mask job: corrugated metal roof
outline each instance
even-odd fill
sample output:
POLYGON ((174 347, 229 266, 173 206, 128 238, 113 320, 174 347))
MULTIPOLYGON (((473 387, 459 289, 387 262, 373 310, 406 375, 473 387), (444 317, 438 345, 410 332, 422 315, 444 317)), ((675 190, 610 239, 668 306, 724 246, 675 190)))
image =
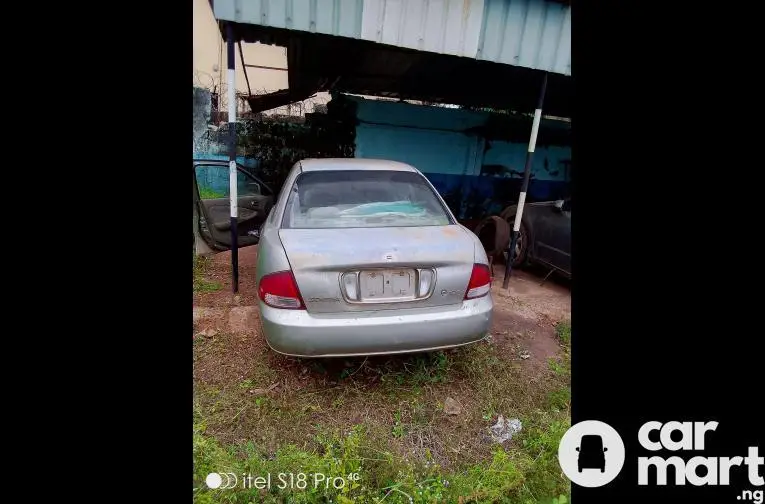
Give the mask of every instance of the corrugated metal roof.
POLYGON ((355 38, 361 38, 362 13, 365 1, 361 0, 214 0, 213 5, 214 14, 217 19, 279 28, 355 38))
POLYGON ((571 5, 562 2, 539 0, 214 0, 214 15, 220 20, 353 38, 429 52, 460 56, 508 64, 567 75, 571 75, 571 5))
POLYGON ((481 59, 569 75, 571 74, 571 6, 547 1, 519 0, 486 0, 484 19, 477 57, 481 59))
POLYGON ((361 38, 380 43, 445 54, 472 57, 476 56, 483 20, 484 0, 365 0, 363 12, 361 38))

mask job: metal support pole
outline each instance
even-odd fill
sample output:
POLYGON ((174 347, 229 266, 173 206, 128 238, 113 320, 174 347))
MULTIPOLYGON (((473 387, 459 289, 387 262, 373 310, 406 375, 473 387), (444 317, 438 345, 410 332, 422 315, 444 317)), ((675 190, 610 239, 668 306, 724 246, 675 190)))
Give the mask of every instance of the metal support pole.
POLYGON ((503 290, 508 288, 516 248, 522 220, 522 215, 528 188, 534 151, 541 117, 543 104, 546 91, 548 74, 545 71, 537 106, 535 110, 525 164, 523 180, 517 206, 510 244, 507 256, 507 262, 502 286, 503 290))
POLYGON ((237 106, 235 60, 235 44, 233 26, 228 22, 226 35, 227 43, 228 93, 228 117, 229 135, 228 144, 229 158, 230 212, 231 246, 232 274, 232 288, 234 293, 238 292, 239 273, 238 268, 238 241, 237 166, 236 162, 237 146, 236 118, 237 106))

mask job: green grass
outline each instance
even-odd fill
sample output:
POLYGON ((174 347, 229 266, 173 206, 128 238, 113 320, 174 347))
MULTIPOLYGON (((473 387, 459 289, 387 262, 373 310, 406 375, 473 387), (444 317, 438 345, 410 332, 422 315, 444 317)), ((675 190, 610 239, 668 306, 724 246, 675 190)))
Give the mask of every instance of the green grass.
POLYGON ((204 200, 209 199, 219 199, 227 197, 227 194, 223 192, 213 190, 213 189, 205 187, 200 187, 199 190, 200 199, 204 200))
POLYGON ((571 339, 571 325, 569 321, 564 321, 558 323, 555 328, 556 334, 562 344, 566 345, 570 345, 571 339))
POLYGON ((514 503, 547 503, 568 493, 568 486, 561 477, 556 455, 558 442, 569 425, 565 416, 538 414, 517 447, 495 447, 485 461, 465 466, 460 470, 444 470, 436 465, 417 464, 405 461, 386 448, 380 439, 359 424, 346 433, 321 433, 312 437, 319 449, 306 450, 294 444, 284 445, 271 457, 264 456, 253 442, 245 444, 240 451, 224 448, 205 433, 205 424, 197 417, 194 428, 194 494, 196 503, 226 502, 243 504, 253 502, 278 503, 350 502, 367 503, 385 502, 398 504, 444 502, 514 503), (240 487, 234 490, 211 490, 203 483, 210 472, 227 472, 267 477, 270 473, 272 483, 270 490, 240 487), (328 485, 316 474, 338 481, 338 485, 328 485))
POLYGON ((193 279, 193 291, 196 293, 213 292, 221 289, 222 287, 219 282, 207 280, 205 276, 210 265, 210 261, 209 258, 196 256, 194 256, 193 279))
POLYGON ((261 347, 247 349, 248 359, 232 360, 231 349, 238 339, 226 334, 195 346, 195 368, 217 370, 213 376, 195 380, 194 449, 194 502, 265 503, 401 503, 458 502, 531 504, 565 502, 570 488, 557 463, 558 442, 570 424, 569 356, 567 351, 531 380, 529 368, 509 358, 500 347, 484 342, 453 351, 402 357, 304 361, 276 356, 261 347), (235 490, 210 490, 203 481, 209 472, 250 473, 253 477, 272 475, 271 491, 240 487, 235 490), (344 488, 315 486, 311 476, 305 489, 279 488, 278 474, 302 473, 346 478, 344 488), (523 429, 502 446, 486 439, 488 429, 500 414, 523 421, 523 429), (445 398, 454 397, 462 406, 462 412, 454 417, 443 412, 445 398), (272 395, 252 397, 251 388, 266 388, 277 381, 282 384, 272 395), (349 481, 348 474, 359 474, 359 481, 349 481))
POLYGON ((557 495, 564 495, 569 491, 555 474, 560 472, 555 455, 560 438, 567 427, 566 422, 553 422, 536 428, 524 440, 522 449, 495 448, 485 462, 468 466, 460 471, 444 471, 437 467, 420 466, 402 461, 389 451, 381 450, 361 427, 354 428, 346 435, 318 435, 314 440, 321 445, 321 450, 307 451, 295 445, 284 446, 272 457, 264 457, 253 444, 246 445, 243 456, 219 446, 212 438, 205 436, 203 426, 195 424, 194 445, 194 485, 195 503, 216 502, 243 503, 256 502, 276 503, 281 502, 305 503, 322 502, 376 502, 405 503, 454 502, 513 503, 551 502, 557 495), (209 472, 231 472, 238 475, 250 474, 254 477, 271 475, 272 485, 270 490, 240 487, 235 490, 210 490, 203 482, 209 472), (318 474, 331 479, 340 478, 338 485, 327 486, 318 474), (307 475, 305 487, 289 483, 291 474, 296 482, 302 480, 301 473, 307 475))
POLYGON ((222 285, 218 282, 205 280, 206 279, 200 279, 194 281, 193 291, 201 293, 209 292, 213 292, 221 289, 222 285))

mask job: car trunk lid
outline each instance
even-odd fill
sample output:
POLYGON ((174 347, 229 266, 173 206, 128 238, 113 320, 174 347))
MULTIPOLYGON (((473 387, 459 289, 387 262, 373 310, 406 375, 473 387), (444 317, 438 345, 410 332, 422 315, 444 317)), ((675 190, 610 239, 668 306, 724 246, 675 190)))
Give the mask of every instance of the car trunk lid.
POLYGON ((474 258, 474 241, 460 225, 441 226, 319 229, 281 229, 279 234, 307 310, 312 313, 335 313, 444 306, 462 303, 470 279, 474 258))

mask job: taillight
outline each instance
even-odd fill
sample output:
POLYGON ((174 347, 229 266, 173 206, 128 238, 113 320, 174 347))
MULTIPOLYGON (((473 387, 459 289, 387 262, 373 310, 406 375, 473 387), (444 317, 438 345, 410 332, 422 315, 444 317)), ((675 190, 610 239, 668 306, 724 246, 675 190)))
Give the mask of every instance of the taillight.
POLYGON ((282 271, 263 276, 258 286, 258 291, 259 297, 266 305, 277 308, 286 309, 304 309, 304 305, 294 277, 291 271, 282 271))
POLYGON ((491 276, 489 266, 482 264, 474 264, 471 276, 465 296, 465 299, 472 299, 481 297, 487 295, 491 289, 491 276))

